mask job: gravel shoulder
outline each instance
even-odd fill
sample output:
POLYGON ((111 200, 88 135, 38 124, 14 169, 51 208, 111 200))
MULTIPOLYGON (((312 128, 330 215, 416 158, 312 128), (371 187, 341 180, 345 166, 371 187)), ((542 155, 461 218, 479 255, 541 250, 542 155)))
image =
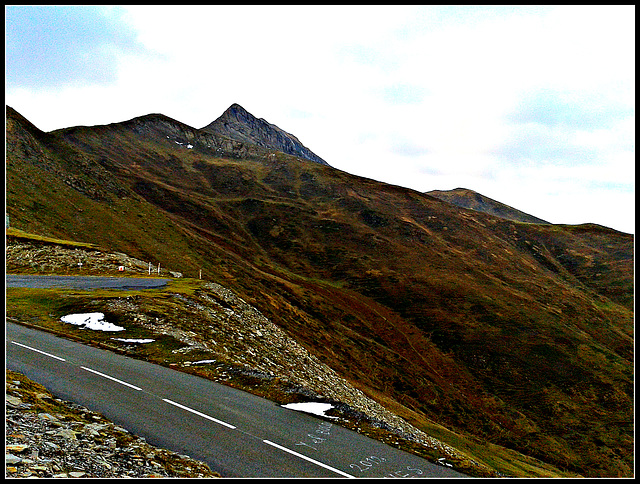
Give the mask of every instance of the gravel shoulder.
POLYGON ((81 406, 56 398, 42 386, 30 380, 19 373, 6 370, 6 437, 5 476, 17 478, 104 478, 191 477, 200 478, 220 476, 203 463, 185 456, 149 445, 144 439, 131 434, 99 414, 81 406))

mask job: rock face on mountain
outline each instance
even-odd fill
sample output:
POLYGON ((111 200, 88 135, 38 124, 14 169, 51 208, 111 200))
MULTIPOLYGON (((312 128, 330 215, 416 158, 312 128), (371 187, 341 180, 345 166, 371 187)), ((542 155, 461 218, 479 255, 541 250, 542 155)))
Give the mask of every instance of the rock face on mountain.
POLYGON ((437 190, 426 192, 426 194, 437 198, 462 208, 466 208, 481 212, 487 213, 501 218, 514 221, 538 224, 549 224, 549 222, 528 214, 485 196, 472 190, 461 188, 445 191, 437 190))
POLYGON ((202 129, 202 131, 220 135, 240 141, 257 145, 268 149, 272 149, 326 165, 329 164, 307 148, 293 135, 268 122, 262 118, 258 119, 239 105, 234 103, 217 119, 202 129))

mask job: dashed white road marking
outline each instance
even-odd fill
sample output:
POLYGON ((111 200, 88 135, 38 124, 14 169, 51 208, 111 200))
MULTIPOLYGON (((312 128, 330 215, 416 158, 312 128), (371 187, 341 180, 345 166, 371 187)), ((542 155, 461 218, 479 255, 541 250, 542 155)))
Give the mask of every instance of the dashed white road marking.
POLYGON ((23 344, 12 341, 10 341, 14 344, 25 348, 42 354, 61 361, 66 361, 65 359, 45 352, 28 346, 23 344))
POLYGON ((143 389, 118 379, 110 376, 89 368, 82 366, 80 367, 85 370, 93 373, 103 377, 114 381, 134 389, 140 391, 143 389))
POLYGON ((349 474, 339 470, 321 462, 315 460, 304 455, 287 448, 274 443, 268 440, 263 440, 263 442, 284 451, 322 467, 332 471, 343 476, 350 478, 355 478, 355 476, 349 474))
MULTIPOLYGON (((324 468, 343 476, 350 478, 356 478, 354 476, 316 460, 265 439, 263 442, 269 445, 324 468)), ((190 408, 168 399, 161 399, 167 403, 227 427, 231 429, 236 429, 235 426, 190 408)), ((116 382, 142 392, 141 388, 126 382, 87 367, 81 366, 80 368, 116 382)), ((66 361, 65 359, 45 352, 17 342, 11 341, 11 343, 42 354, 61 361, 66 361)))
POLYGON ((232 429, 236 429, 236 427, 223 421, 214 418, 210 416, 190 408, 180 404, 172 401, 168 399, 161 399, 170 404, 175 406, 212 421, 232 429))

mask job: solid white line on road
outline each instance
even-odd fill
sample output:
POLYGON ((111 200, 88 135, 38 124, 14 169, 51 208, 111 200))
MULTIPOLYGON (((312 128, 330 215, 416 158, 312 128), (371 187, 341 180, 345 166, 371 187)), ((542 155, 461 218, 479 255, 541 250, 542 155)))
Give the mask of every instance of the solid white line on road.
POLYGON ((102 373, 83 366, 80 367, 85 370, 96 374, 103 377, 114 381, 134 389, 140 391, 143 389, 123 381, 102 373))
POLYGON ((302 454, 296 452, 287 448, 274 443, 268 440, 263 440, 263 442, 267 444, 289 453, 303 459, 325 468, 339 474, 349 478, 355 478, 355 476, 349 474, 334 468, 328 465, 321 462, 317 461, 302 454))
POLYGON ((66 361, 66 360, 60 357, 55 356, 40 350, 30 347, 26 345, 11 341, 14 344, 31 350, 42 354, 59 360, 62 361, 66 361))
POLYGON ((207 419, 232 429, 235 429, 236 427, 232 425, 217 419, 185 406, 172 401, 167 399, 163 399, 163 401, 180 408, 190 412, 207 419))

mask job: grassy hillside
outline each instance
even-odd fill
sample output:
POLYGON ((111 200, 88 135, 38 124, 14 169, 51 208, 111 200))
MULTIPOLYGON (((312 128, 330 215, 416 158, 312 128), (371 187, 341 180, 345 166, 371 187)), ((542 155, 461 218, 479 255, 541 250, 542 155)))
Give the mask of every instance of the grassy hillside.
POLYGON ((438 424, 467 437, 507 447, 566 470, 592 476, 631 475, 633 464, 633 236, 597 226, 530 225, 462 209, 415 191, 376 182, 279 153, 254 152, 250 159, 208 146, 194 133, 191 150, 176 142, 187 142, 188 128, 170 130, 156 120, 143 128, 127 124, 44 133, 9 111, 7 159, 7 209, 15 226, 35 233, 90 242, 146 260, 157 261, 195 278, 199 271, 237 292, 352 384, 420 428, 438 424))

